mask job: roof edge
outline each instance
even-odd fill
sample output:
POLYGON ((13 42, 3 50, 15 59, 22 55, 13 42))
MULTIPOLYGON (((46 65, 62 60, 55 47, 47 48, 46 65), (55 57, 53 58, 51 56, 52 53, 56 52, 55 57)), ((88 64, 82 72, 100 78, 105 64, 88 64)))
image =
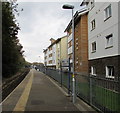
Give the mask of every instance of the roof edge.
MULTIPOLYGON (((89 10, 87 8, 83 8, 83 9, 76 11, 76 13, 74 15, 74 22, 76 21, 76 17, 77 19, 78 17, 83 15, 87 13, 89 10)), ((72 18, 68 25, 64 31, 65 32, 67 32, 72 26, 72 18)))

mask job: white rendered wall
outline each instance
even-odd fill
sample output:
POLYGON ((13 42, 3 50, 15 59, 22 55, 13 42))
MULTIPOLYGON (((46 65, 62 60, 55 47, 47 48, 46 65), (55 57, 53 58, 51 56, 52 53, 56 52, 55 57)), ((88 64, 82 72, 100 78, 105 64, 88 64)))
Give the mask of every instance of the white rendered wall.
POLYGON ((55 43, 52 47, 52 64, 55 65, 56 65, 56 45, 55 43))
POLYGON ((105 57, 118 55, 119 54, 120 56, 120 51, 118 54, 118 4, 117 2, 109 3, 111 2, 105 2, 107 3, 101 2, 95 2, 95 6, 90 11, 88 15, 88 34, 89 46, 88 50, 89 48, 89 59, 93 59, 105 57), (105 49, 105 37, 110 34, 112 33, 113 35, 113 47, 108 49, 105 49), (108 6, 110 5, 111 3, 112 12, 112 18, 111 16, 108 20, 104 21, 104 9, 108 6), (91 43, 94 42, 95 40, 97 45, 96 48, 97 48, 95 53, 92 53, 91 50, 91 43), (96 27, 92 32, 91 29, 91 22, 94 18, 96 22, 96 27))
POLYGON ((118 27, 118 52, 120 56, 120 1, 118 4, 118 24, 119 22, 118 27))

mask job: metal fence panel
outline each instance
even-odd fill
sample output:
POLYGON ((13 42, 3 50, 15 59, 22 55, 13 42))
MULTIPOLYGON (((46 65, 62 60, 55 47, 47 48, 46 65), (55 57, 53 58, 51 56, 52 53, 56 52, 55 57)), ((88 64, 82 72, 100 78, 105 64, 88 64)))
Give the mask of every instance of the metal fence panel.
POLYGON ((112 111, 118 111, 118 99, 119 95, 118 90, 118 81, 109 80, 104 78, 93 77, 89 78, 93 81, 91 82, 92 86, 92 102, 91 104, 98 108, 102 111, 109 111, 107 112, 112 111))
POLYGON ((77 96, 78 96, 84 100, 89 103, 90 99, 90 93, 89 80, 88 76, 77 74, 76 77, 76 92, 77 96))
MULTIPOLYGON (((120 85, 119 81, 111 80, 104 78, 102 78, 95 76, 92 75, 92 76, 80 74, 76 74, 75 76, 76 82, 76 95, 81 98, 88 103, 94 107, 102 111, 103 112, 119 112, 119 89, 120 91, 119 86, 120 88, 119 83, 120 85)), ((41 69, 42 73, 43 72, 61 84, 62 87, 62 85, 65 86, 68 90, 69 88, 69 72, 64 72, 60 70, 51 69, 45 68, 47 69, 41 69)), ((70 74, 70 90, 72 93, 72 74, 70 74)))

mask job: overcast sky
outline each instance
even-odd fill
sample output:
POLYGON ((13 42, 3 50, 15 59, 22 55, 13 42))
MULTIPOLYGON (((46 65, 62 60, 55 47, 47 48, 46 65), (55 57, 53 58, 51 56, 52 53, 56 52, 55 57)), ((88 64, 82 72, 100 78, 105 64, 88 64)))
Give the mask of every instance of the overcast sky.
POLYGON ((66 4, 71 4, 75 6, 75 11, 80 9, 80 4, 81 0, 74 0, 78 2, 24 2, 20 2, 20 0, 18 0, 19 7, 19 11, 22 7, 24 11, 20 12, 20 17, 16 17, 19 19, 17 19, 20 25, 21 30, 20 30, 18 35, 20 40, 20 42, 23 46, 23 50, 25 50, 24 56, 25 54, 25 59, 30 62, 43 62, 44 60, 43 48, 44 49, 46 49, 50 44, 50 40, 48 39, 52 38, 56 39, 61 37, 65 35, 64 31, 71 19, 71 10, 68 10, 62 9, 62 5, 68 3, 66 4))

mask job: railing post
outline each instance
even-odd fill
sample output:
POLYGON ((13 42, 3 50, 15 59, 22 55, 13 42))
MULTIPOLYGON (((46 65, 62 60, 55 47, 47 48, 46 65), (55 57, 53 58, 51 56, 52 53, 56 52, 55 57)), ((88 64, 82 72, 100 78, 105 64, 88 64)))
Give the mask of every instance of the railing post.
POLYGON ((61 76, 61 88, 62 86, 62 65, 60 61, 60 70, 61 74, 60 72, 61 76))
POLYGON ((120 75, 118 73, 118 111, 116 112, 120 112, 120 75))
POLYGON ((45 69, 45 73, 47 76, 47 66, 45 69))
POLYGON ((90 83, 90 105, 92 105, 92 78, 90 73, 89 77, 90 83))
POLYGON ((68 79, 68 96, 70 93, 70 74, 71 70, 70 63, 70 57, 69 60, 69 66, 68 79))

